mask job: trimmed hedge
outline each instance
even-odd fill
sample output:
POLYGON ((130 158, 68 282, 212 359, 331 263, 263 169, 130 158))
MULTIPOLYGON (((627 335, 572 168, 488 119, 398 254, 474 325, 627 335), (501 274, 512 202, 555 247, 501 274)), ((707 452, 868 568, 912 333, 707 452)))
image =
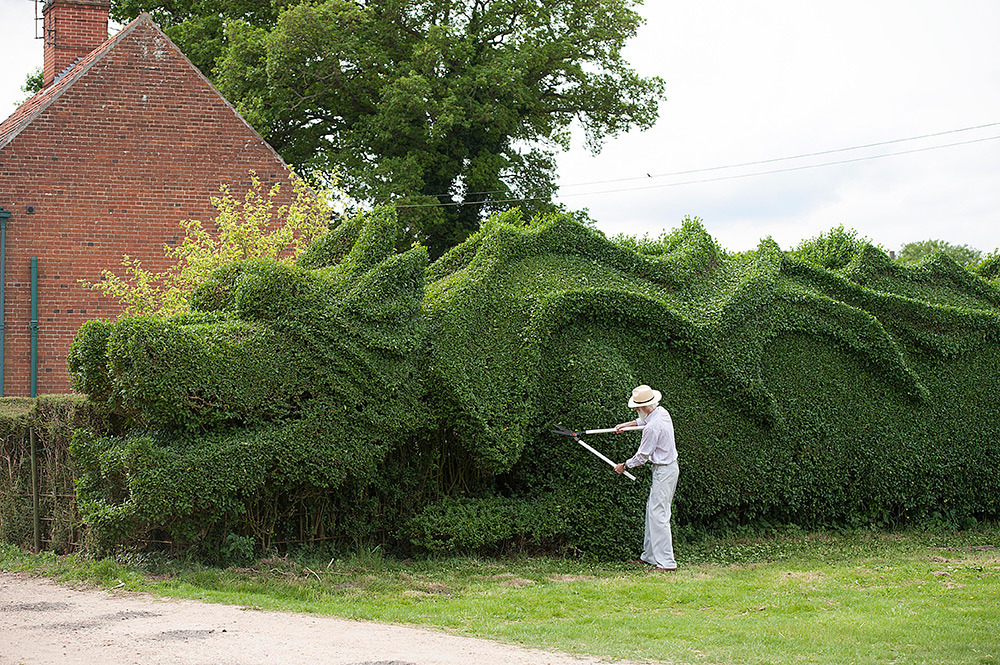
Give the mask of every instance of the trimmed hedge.
MULTIPOLYGON (((892 524, 942 518, 957 523, 997 516, 1000 420, 997 416, 1000 330, 999 291, 940 254, 915 267, 899 266, 867 242, 824 250, 839 271, 805 261, 765 240, 756 252, 726 257, 692 219, 654 248, 610 243, 592 230, 559 217, 528 226, 509 223, 485 231, 431 267, 426 304, 433 356, 431 392, 453 424, 461 451, 508 493, 566 505, 566 541, 576 549, 612 556, 634 555, 648 479, 636 485, 622 481, 570 440, 547 434, 554 422, 576 429, 604 426, 631 418, 624 404, 631 388, 645 382, 660 389, 675 422, 682 472, 675 506, 677 523, 713 527, 763 521, 809 525, 892 524)), ((638 434, 591 440, 616 460, 634 452, 638 434)))
MULTIPOLYGON (((166 536, 178 545, 209 541, 217 546, 231 535, 255 537, 264 547, 275 539, 279 522, 307 509, 313 533, 337 534, 368 503, 362 495, 393 476, 379 473, 379 467, 409 445, 427 417, 420 376, 424 324, 420 312, 427 255, 421 247, 398 255, 384 239, 396 232, 394 217, 378 212, 366 217, 352 250, 337 264, 313 270, 264 261, 249 261, 222 268, 193 295, 194 313, 170 318, 132 317, 82 327, 71 351, 70 365, 80 389, 91 388, 91 395, 130 423, 117 436, 81 432, 73 446, 82 468, 80 492, 82 510, 99 543, 110 548, 117 542, 166 536)), ((395 485, 380 492, 387 496, 397 492, 395 485)))
POLYGON ((40 540, 43 548, 61 553, 68 553, 84 545, 86 534, 77 507, 75 481, 79 472, 78 460, 70 453, 70 443, 74 431, 80 429, 107 430, 112 426, 105 411, 82 396, 46 396, 35 398, 0 398, 0 457, 5 462, 0 476, 0 541, 31 549, 34 544, 30 450, 30 432, 34 430, 36 437, 40 525, 40 540))
POLYGON ((411 543, 429 552, 443 554, 479 552, 495 553, 510 550, 522 551, 526 548, 542 549, 558 547, 566 528, 561 506, 551 501, 541 502, 531 499, 520 499, 498 496, 476 499, 449 496, 427 506, 409 525, 411 543))
MULTIPOLYGON (((753 252, 729 255, 692 219, 657 240, 609 239, 566 215, 523 221, 516 210, 493 217, 476 234, 428 267, 422 248, 396 254, 396 222, 390 209, 380 209, 345 223, 309 248, 296 268, 252 261, 223 268, 194 294, 195 315, 167 319, 128 319, 81 328, 70 359, 77 385, 130 423, 118 436, 80 435, 75 448, 84 470, 80 492, 88 522, 107 545, 160 531, 184 542, 253 536, 263 547, 287 538, 297 510, 315 537, 325 533, 439 552, 542 545, 604 557, 632 556, 640 541, 648 474, 631 484, 567 438, 548 432, 557 422, 579 430, 631 419, 625 403, 632 386, 645 382, 661 390, 675 424, 681 461, 675 524, 708 528, 764 521, 816 525, 894 524, 935 518, 958 524, 1000 517, 1000 424, 996 376, 1000 375, 1000 289, 940 254, 912 267, 895 264, 879 249, 841 229, 787 254, 768 238, 753 252)), ((590 441, 615 460, 634 453, 637 433, 590 441)))

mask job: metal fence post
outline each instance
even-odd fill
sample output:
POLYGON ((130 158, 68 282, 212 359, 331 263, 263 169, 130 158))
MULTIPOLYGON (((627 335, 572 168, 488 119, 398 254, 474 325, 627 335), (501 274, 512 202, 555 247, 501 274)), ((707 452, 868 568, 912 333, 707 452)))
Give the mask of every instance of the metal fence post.
POLYGON ((36 553, 41 553, 41 528, 39 487, 38 478, 37 443, 35 430, 33 427, 29 429, 31 472, 32 498, 32 503, 34 530, 34 548, 36 553))

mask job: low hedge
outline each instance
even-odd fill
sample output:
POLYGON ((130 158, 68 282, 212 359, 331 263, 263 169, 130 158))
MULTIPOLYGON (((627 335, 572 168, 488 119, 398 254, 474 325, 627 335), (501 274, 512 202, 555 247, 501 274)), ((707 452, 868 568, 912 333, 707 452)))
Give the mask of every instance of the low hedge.
POLYGON ((66 554, 85 545, 87 533, 78 510, 75 494, 79 465, 70 448, 73 432, 79 429, 107 431, 115 426, 105 410, 82 396, 62 396, 44 395, 37 398, 0 398, 0 457, 5 462, 0 476, 0 541, 14 544, 26 548, 34 547, 33 501, 32 494, 30 433, 34 430, 36 441, 36 459, 39 501, 40 539, 43 548, 66 554))
POLYGON ((540 502, 534 499, 497 496, 475 498, 446 496, 422 509, 409 523, 409 539, 412 544, 429 552, 441 554, 466 553, 487 553, 494 554, 513 551, 523 552, 527 549, 550 550, 560 547, 566 527, 562 506, 552 501, 540 502))

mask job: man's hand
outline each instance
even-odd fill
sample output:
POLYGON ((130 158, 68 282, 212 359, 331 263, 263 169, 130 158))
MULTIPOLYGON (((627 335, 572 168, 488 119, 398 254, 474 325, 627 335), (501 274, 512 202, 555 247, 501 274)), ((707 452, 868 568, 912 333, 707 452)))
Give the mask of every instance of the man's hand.
POLYGON ((633 426, 637 424, 634 420, 630 422, 618 424, 614 427, 615 433, 621 433, 625 428, 633 426))
POLYGON ((623 474, 624 473, 626 468, 624 463, 618 463, 614 468, 615 472, 619 474, 623 474))

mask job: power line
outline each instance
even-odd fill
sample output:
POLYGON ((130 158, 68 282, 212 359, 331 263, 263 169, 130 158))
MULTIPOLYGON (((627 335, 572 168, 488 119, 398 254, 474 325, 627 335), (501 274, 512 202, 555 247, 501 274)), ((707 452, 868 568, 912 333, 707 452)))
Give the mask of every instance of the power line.
MULTIPOLYGON (((838 153, 871 148, 936 137, 999 126, 999 122, 910 137, 890 140, 862 145, 847 147, 783 157, 741 163, 681 171, 671 173, 636 176, 625 178, 563 185, 567 187, 586 186, 600 184, 606 184, 653 178, 671 177, 729 169, 746 167, 838 153)), ((905 152, 892 154, 906 154, 905 152)), ((949 145, 962 145, 960 143, 949 145)))
MULTIPOLYGON (((578 196, 628 192, 715 182, 791 172, 861 162, 889 157, 930 151, 1000 139, 1000 135, 939 145, 836 161, 763 171, 710 178, 615 189, 572 193, 555 195, 556 199, 578 196)), ((526 197, 522 198, 496 199, 478 202, 457 202, 443 203, 439 202, 423 204, 397 204, 396 208, 450 207, 462 205, 472 205, 534 201, 544 201, 549 199, 539 197, 526 197)), ((738 165, 724 167, 715 167, 666 175, 679 175, 728 168, 733 168, 738 165)), ((748 163, 746 165, 770 163, 798 157, 791 157, 748 163)), ((811 156, 839 152, 857 148, 846 148, 805 156, 811 156)), ((884 145, 912 139, 901 139, 872 145, 884 145)), ((637 179, 630 178, 616 181, 601 181, 594 184, 618 182, 637 179)), ((1000 122, 982 126, 987 127, 1000 124, 1000 122)))
MULTIPOLYGON (((767 164, 865 149, 937 137, 1000 126, 1000 121, 981 125, 948 130, 939 132, 872 143, 782 157, 725 165, 686 170, 660 174, 646 174, 639 176, 632 176, 624 178, 562 184, 559 189, 606 184, 671 177, 767 164)), ((488 190, 484 191, 465 192, 465 196, 500 194, 504 193, 508 190, 488 190)), ((436 194, 427 196, 440 197, 449 196, 450 194, 436 194)), ((459 203, 439 205, 462 205, 459 203)), ((434 206, 439 204, 422 204, 429 206, 434 206)), ((520 200, 539 200, 537 199, 516 199, 520 200)), ((389 196, 381 200, 389 200, 389 196)))
POLYGON ((911 154, 965 145, 1000 139, 1000 135, 987 137, 940 145, 843 160, 765 171, 703 179, 636 187, 625 188, 595 192, 585 192, 563 195, 567 196, 578 196, 590 194, 598 194, 628 191, 637 191, 648 189, 714 182, 766 175, 785 173, 824 167, 847 164, 879 159, 886 157, 911 154))

